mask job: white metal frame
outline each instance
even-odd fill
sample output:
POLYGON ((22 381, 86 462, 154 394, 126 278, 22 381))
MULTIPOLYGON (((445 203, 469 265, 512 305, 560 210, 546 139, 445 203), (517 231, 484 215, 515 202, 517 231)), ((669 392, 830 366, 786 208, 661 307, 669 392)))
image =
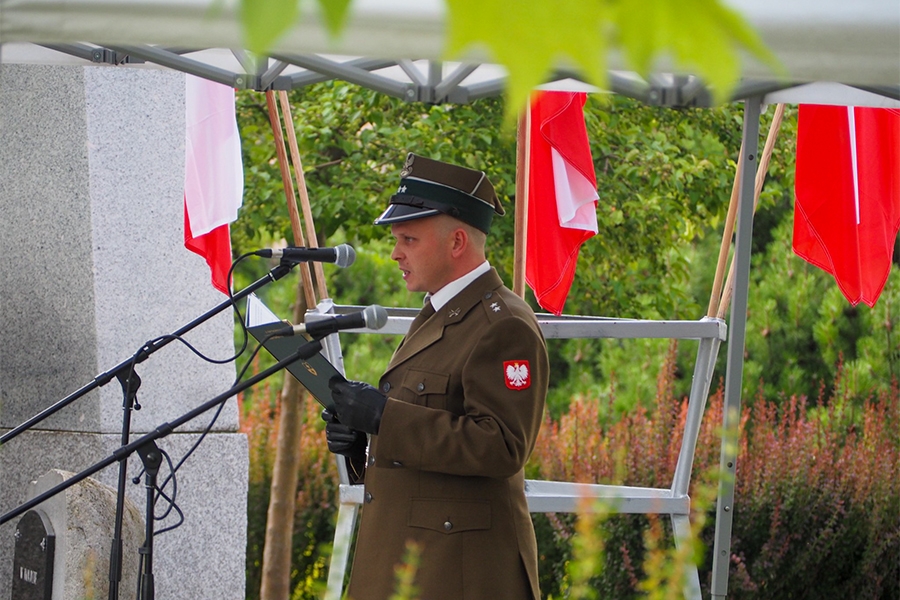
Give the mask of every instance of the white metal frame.
MULTIPOLYGON (((726 340, 726 325, 722 320, 706 317, 696 321, 658 321, 614 319, 595 317, 556 317, 541 314, 537 318, 547 339, 594 338, 644 338, 699 339, 699 346, 695 363, 685 429, 672 483, 668 489, 532 480, 525 482, 530 512, 578 512, 583 498, 610 499, 613 512, 639 514, 667 514, 671 516, 676 546, 684 543, 690 534, 690 498, 688 494, 697 439, 721 342, 726 340)), ((762 95, 744 100, 743 149, 743 167, 739 184, 738 216, 734 257, 735 277, 731 309, 731 337, 728 346, 715 533, 713 551, 711 598, 726 598, 727 591, 737 452, 736 443, 739 423, 753 216, 753 203, 762 95)), ((345 462, 339 459, 340 501, 326 600, 338 600, 341 596, 352 536, 363 495, 363 485, 350 485, 345 462)), ((391 308, 387 326, 379 331, 355 330, 359 333, 403 334, 419 309, 391 308)), ((360 307, 335 306, 329 299, 307 313, 308 322, 324 318, 331 314, 357 311, 360 307)), ((701 600, 701 593, 698 569, 694 567, 689 571, 683 592, 686 599, 701 600)), ((336 333, 327 339, 324 350, 329 359, 344 373, 344 368, 339 341, 336 333)))
MULTIPOLYGON (((401 0, 364 2, 341 38, 349 43, 338 47, 324 41, 319 21, 305 19, 276 55, 255 58, 239 48, 240 36, 232 10, 209 12, 206 1, 146 0, 142 2, 111 2, 101 14, 91 0, 67 2, 52 6, 38 0, 0 1, 0 63, 158 66, 190 73, 237 88, 286 90, 337 77, 409 101, 462 103, 500 93, 505 86, 505 74, 488 65, 442 63, 428 59, 440 55, 443 15, 440 0, 401 0), (100 41, 112 32, 131 42, 114 45, 100 41), (373 55, 418 56, 424 60, 365 58, 373 55), (167 44, 191 43, 193 48, 177 48, 167 44), (342 56, 320 54, 326 48, 342 56)), ((745 99, 744 146, 747 151, 740 188, 740 210, 735 247, 735 278, 728 348, 720 484, 717 504, 711 596, 726 597, 732 521, 737 430, 739 418, 753 213, 752 202, 761 103, 806 102, 849 105, 900 106, 896 61, 900 15, 895 0, 864 0, 853 4, 837 0, 804 1, 788 7, 774 0, 728 0, 757 28, 794 77, 793 81, 773 80, 768 69, 744 65, 743 79, 731 98, 745 99), (824 89, 833 80, 855 86, 824 89)), ((529 504, 534 512, 571 506, 571 498, 584 492, 621 500, 621 511, 672 513, 677 540, 683 538, 690 501, 687 496, 697 432, 719 346, 726 336, 723 322, 652 322, 574 318, 558 319, 541 317, 546 337, 575 337, 587 329, 593 337, 679 337, 700 339, 684 441, 670 490, 579 485, 563 482, 529 481, 529 504)), ((711 98, 697 77, 659 73, 645 79, 615 70, 609 74, 609 90, 657 106, 707 106, 711 98)), ((360 488, 350 485, 341 460, 341 500, 336 541, 329 580, 329 598, 339 594, 358 508, 360 488)), ((392 315, 389 325, 397 334, 406 331, 412 313, 392 315)), ((329 356, 338 366, 342 363, 339 344, 335 336, 327 343, 329 356)), ((309 319, 335 311, 335 306, 319 306, 309 319)), ((699 597, 699 587, 692 584, 686 596, 699 597)), ((553 79, 571 82, 571 74, 559 73, 553 79)))
MULTIPOLYGON (((526 480, 526 493, 530 512, 579 512, 584 498, 609 499, 611 512, 639 514, 667 514, 671 516, 676 543, 681 544, 690 533, 690 499, 688 493, 695 449, 720 343, 726 339, 726 326, 722 320, 705 317, 698 321, 656 321, 583 317, 557 317, 542 314, 537 317, 547 339, 592 338, 658 338, 699 340, 685 429, 673 479, 670 488, 652 488, 537 480, 526 480)), ((345 462, 339 459, 340 487, 338 516, 328 582, 327 599, 340 599, 347 566, 351 541, 360 505, 363 501, 363 486, 350 484, 345 462)), ((418 309, 390 309, 388 324, 376 333, 401 334, 407 330, 418 309)), ((334 306, 327 300, 306 315, 308 322, 323 318, 330 314, 352 312, 361 307, 334 306)), ((698 571, 695 566, 690 573, 684 592, 686 598, 697 599, 701 597, 698 571)), ((330 336, 325 345, 325 351, 331 361, 343 369, 341 351, 336 336, 330 336)))

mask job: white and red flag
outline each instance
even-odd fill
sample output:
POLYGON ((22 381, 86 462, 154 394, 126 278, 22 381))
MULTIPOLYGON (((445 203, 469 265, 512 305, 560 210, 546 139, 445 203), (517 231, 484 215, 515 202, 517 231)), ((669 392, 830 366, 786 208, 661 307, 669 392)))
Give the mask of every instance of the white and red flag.
POLYGON ((863 302, 872 308, 885 286, 891 267, 891 256, 900 225, 900 109, 837 106, 801 105, 799 111, 795 185, 796 200, 793 239, 793 249, 798 256, 832 274, 845 297, 853 305, 863 302))
POLYGON ((531 127, 529 169, 528 208, 525 279, 543 308, 557 315, 561 314, 574 277, 580 245, 598 232, 596 212, 597 190, 596 180, 583 113, 586 92, 538 92, 530 107, 531 127))
POLYGON ((235 220, 242 202, 243 188, 243 174, 240 143, 236 119, 234 89, 229 87, 187 74, 185 92, 186 118, 184 203, 185 247, 205 258, 210 268, 212 285, 227 295, 229 289, 228 272, 232 263, 229 223, 235 220))

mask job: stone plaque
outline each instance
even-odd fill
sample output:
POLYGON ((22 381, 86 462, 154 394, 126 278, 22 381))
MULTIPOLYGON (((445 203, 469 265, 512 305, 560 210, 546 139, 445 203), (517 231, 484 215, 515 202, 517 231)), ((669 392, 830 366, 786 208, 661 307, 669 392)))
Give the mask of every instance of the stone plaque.
POLYGON ((17 524, 15 534, 14 567, 11 600, 51 600, 52 596, 53 570, 55 539, 53 528, 47 515, 39 508, 26 512, 17 524))

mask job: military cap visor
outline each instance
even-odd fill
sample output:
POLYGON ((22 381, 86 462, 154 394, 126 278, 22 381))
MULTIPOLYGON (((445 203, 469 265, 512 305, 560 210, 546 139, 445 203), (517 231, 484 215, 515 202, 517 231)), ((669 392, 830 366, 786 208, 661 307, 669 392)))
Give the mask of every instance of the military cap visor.
POLYGON ((488 234, 496 206, 477 197, 452 187, 411 177, 402 178, 397 193, 391 197, 389 207, 374 223, 378 225, 390 224, 442 214, 446 214, 471 225, 488 234))

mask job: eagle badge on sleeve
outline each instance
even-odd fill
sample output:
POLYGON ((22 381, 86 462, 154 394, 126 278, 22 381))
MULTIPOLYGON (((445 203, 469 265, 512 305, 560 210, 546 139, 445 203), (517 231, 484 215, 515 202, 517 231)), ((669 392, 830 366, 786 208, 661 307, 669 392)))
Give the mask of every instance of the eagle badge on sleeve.
POLYGON ((529 361, 527 360, 520 360, 518 361, 505 361, 503 366, 506 386, 510 389, 515 390, 523 390, 529 388, 531 383, 529 361))

